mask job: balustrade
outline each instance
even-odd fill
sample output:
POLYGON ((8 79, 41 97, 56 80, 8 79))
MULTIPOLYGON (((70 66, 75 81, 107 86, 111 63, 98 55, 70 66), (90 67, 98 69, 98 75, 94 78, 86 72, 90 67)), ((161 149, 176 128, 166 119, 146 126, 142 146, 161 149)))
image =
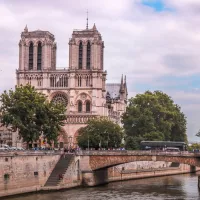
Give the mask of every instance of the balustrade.
POLYGON ((65 123, 70 124, 83 124, 88 123, 86 122, 90 119, 93 119, 97 116, 95 115, 67 115, 67 120, 66 118, 65 123))

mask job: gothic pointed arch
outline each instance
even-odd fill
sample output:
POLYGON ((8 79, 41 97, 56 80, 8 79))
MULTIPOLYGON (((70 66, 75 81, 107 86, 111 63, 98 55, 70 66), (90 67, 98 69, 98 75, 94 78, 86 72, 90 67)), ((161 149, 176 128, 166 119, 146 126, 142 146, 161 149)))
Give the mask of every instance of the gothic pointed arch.
POLYGON ((90 69, 91 67, 91 45, 89 41, 87 43, 87 56, 86 65, 86 69, 90 69))
POLYGON ((33 48, 33 42, 30 42, 29 47, 29 70, 32 70, 33 68, 33 50, 34 46, 33 48))
POLYGON ((82 41, 80 41, 79 46, 79 55, 78 68, 81 69, 82 69, 83 61, 83 46, 82 41))
POLYGON ((60 129, 59 134, 57 140, 57 147, 61 148, 65 148, 68 147, 69 143, 68 135, 64 129, 62 127, 61 130, 60 129))
POLYGON ((73 139, 73 145, 74 147, 78 147, 78 136, 80 135, 80 131, 83 127, 79 128, 75 133, 73 139))
POLYGON ((87 114, 89 112, 91 112, 91 103, 88 99, 86 102, 86 110, 87 114))
POLYGON ((41 70, 42 68, 42 44, 39 40, 37 48, 37 70, 41 70))
POLYGON ((79 113, 82 112, 83 106, 83 104, 81 100, 79 100, 78 103, 78 111, 79 113))

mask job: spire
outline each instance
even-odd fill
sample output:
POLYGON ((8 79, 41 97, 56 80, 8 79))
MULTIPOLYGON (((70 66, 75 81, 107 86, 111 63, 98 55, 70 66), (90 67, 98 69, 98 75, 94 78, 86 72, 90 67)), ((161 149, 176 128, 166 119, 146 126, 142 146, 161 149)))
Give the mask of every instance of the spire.
POLYGON ((87 9, 87 14, 86 25, 86 29, 88 29, 88 11, 87 9))
POLYGON ((126 80, 126 76, 125 74, 124 81, 124 89, 127 90, 126 80))
POLYGON ((93 29, 93 30, 97 30, 95 23, 94 22, 93 29))
POLYGON ((123 85, 123 75, 122 73, 121 81, 121 85, 123 85))
POLYGON ((123 78, 123 74, 122 74, 120 88, 120 92, 123 93, 124 91, 124 85, 123 78))
POLYGON ((28 29, 27 24, 24 29, 24 32, 28 32, 28 29))
POLYGON ((126 100, 128 95, 127 86, 126 80, 126 76, 125 74, 124 83, 124 88, 126 96, 126 100))

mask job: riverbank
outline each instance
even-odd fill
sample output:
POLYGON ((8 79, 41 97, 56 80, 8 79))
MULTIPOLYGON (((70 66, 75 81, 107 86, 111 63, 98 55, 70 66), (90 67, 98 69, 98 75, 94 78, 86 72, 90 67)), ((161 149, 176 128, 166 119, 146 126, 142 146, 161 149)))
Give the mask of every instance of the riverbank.
POLYGON ((119 171, 120 170, 115 168, 117 167, 110 168, 109 171, 108 182, 121 181, 126 180, 130 180, 146 178, 154 177, 158 177, 171 175, 175 175, 188 173, 192 173, 196 172, 200 170, 200 168, 196 168, 195 170, 192 170, 190 166, 185 164, 181 164, 177 167, 169 167, 149 169, 129 170, 131 169, 119 171))
POLYGON ((137 200, 151 200, 149 199, 158 200, 164 199, 195 200, 200 199, 199 191, 197 186, 197 182, 199 173, 195 174, 190 174, 167 176, 159 177, 143 179, 122 181, 114 182, 104 185, 93 187, 80 187, 74 188, 67 190, 56 191, 46 192, 32 193, 3 198, 3 200, 57 200, 64 200, 62 199, 71 200, 94 200, 92 199, 98 200, 119 199, 128 200, 132 199, 137 200))
MULTIPOLYGON (((56 190, 67 189, 82 186, 83 184, 83 175, 81 167, 79 163, 80 161, 80 157, 74 155, 72 162, 69 163, 63 176, 60 181, 56 175, 54 178, 58 183, 55 187, 54 185, 50 186, 45 185, 47 181, 52 174, 61 158, 61 154, 47 153, 43 154, 39 153, 33 153, 35 154, 11 155, 9 154, 5 155, 1 155, 0 160, 0 197, 3 197, 12 195, 16 195, 33 192, 44 191, 51 191, 56 190)), ((199 168, 192 168, 188 165, 184 164, 173 163, 162 161, 138 161, 140 162, 135 162, 123 164, 113 167, 111 167, 105 170, 107 178, 103 184, 111 182, 118 181, 134 179, 140 179, 144 178, 162 176, 180 174, 194 172, 195 170, 199 170, 199 168)))

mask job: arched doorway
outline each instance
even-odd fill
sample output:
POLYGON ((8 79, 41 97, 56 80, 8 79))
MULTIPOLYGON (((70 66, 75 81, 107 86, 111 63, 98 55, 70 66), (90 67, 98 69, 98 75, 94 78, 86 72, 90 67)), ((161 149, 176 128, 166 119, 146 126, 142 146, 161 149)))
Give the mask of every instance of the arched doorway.
POLYGON ((73 144, 74 148, 77 148, 78 147, 78 143, 77 138, 79 136, 79 132, 81 128, 80 128, 75 132, 73 140, 73 144))
POLYGON ((62 129, 59 134, 57 141, 58 141, 56 145, 55 146, 56 148, 60 148, 60 149, 69 147, 68 146, 68 134, 62 129))

